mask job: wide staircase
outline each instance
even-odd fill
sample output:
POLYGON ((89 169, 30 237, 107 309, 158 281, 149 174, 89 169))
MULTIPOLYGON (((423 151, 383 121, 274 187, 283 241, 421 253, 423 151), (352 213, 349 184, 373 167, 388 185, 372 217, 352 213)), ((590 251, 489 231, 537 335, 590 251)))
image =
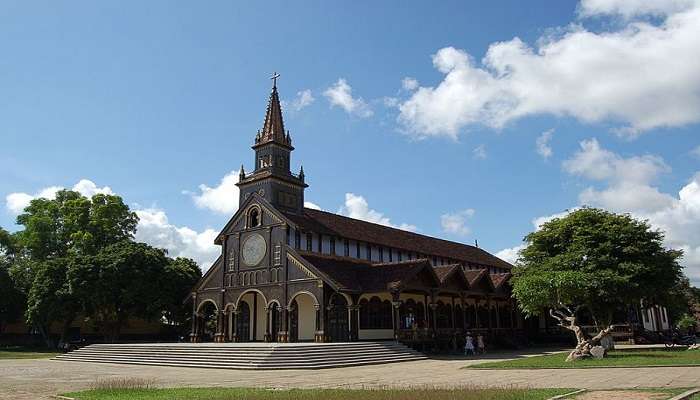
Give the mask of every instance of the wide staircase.
POLYGON ((426 359, 426 356, 402 344, 391 342, 353 342, 351 343, 295 343, 285 344, 263 343, 230 343, 218 344, 212 343, 190 344, 183 343, 161 344, 93 344, 68 353, 57 356, 54 360, 146 365, 231 369, 315 369, 341 367, 411 361, 426 359))

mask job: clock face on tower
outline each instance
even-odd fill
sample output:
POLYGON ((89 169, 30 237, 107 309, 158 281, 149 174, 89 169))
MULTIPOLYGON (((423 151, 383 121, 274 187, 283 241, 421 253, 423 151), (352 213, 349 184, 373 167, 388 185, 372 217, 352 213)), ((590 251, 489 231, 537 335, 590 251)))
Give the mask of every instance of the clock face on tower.
POLYGON ((250 266, 254 266, 259 264, 265 256, 267 245, 264 238, 259 234, 255 233, 245 238, 242 248, 242 258, 245 265, 250 266))

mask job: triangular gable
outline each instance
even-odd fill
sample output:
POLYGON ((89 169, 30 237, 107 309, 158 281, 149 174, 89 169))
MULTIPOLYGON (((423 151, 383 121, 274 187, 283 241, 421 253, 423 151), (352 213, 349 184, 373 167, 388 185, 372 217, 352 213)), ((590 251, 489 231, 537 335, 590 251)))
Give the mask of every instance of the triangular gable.
POLYGON ((420 260, 419 268, 414 268, 408 271, 407 270, 407 275, 403 276, 392 289, 401 290, 407 288, 411 288, 416 287, 420 288, 429 287, 438 287, 440 284, 440 280, 427 259, 420 260), (411 285, 416 284, 418 285, 411 285))
POLYGON ((465 275, 461 265, 455 264, 451 268, 447 274, 441 279, 440 287, 444 289, 449 289, 459 291, 464 291, 470 289, 470 284, 468 279, 465 275))
POLYGON ((287 245, 286 248, 287 259, 291 265, 299 271, 301 275, 299 276, 304 276, 309 279, 321 279, 335 290, 339 292, 340 288, 339 285, 330 277, 305 259, 291 247, 287 245))
POLYGON ((222 238, 240 219, 245 217, 244 212, 253 201, 257 202, 263 210, 271 215, 280 222, 284 222, 290 225, 294 225, 294 224, 262 197, 256 193, 252 193, 242 204, 240 204, 238 209, 226 224, 215 240, 215 244, 222 244, 222 238))
POLYGON ((202 277, 198 282, 193 289, 193 291, 197 291, 205 289, 209 289, 220 288, 221 284, 220 280, 214 279, 214 277, 221 277, 222 259, 221 254, 217 259, 202 277))
POLYGON ((491 277, 496 292, 506 294, 510 293, 512 288, 510 283, 510 279, 513 275, 509 273, 503 274, 492 274, 491 277))
POLYGON ((491 293, 495 291, 495 288, 491 279, 486 269, 481 269, 475 277, 470 280, 470 291, 480 292, 485 293, 491 293))

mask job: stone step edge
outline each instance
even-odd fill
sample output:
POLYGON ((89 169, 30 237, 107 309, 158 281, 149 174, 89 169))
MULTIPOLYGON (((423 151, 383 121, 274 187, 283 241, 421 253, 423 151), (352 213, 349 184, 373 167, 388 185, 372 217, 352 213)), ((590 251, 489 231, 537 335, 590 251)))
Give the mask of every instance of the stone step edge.
POLYGON ((254 354, 234 353, 214 353, 192 352, 146 352, 142 351, 136 352, 127 352, 75 351, 65 354, 70 354, 93 355, 98 356, 103 355, 107 356, 112 355, 157 355, 166 357, 173 356, 204 357, 224 358, 239 357, 261 358, 274 357, 317 357, 342 356, 364 354, 418 354, 418 351, 408 350, 390 350, 358 351, 336 352, 307 354, 302 352, 298 353, 258 353, 254 354))
POLYGON ((93 360, 95 361, 75 360, 56 360, 64 362, 88 362, 103 363, 118 364, 141 365, 172 367, 206 368, 213 369, 221 369, 244 370, 248 369, 271 370, 310 369, 316 369, 337 368, 357 366, 368 365, 374 365, 403 362, 418 361, 428 358, 407 359, 384 359, 380 360, 351 363, 335 363, 331 365, 319 365, 295 366, 291 367, 286 365, 276 366, 230 366, 181 364, 167 363, 152 363, 128 361, 118 362, 93 360))
POLYGON ((241 364, 264 363, 268 364, 281 363, 287 364, 310 363, 321 364, 331 362, 347 362, 367 360, 376 360, 402 358, 428 358, 424 356, 407 355, 394 355, 389 357, 383 356, 348 357, 346 358, 309 360, 299 359, 290 360, 286 359, 274 359, 252 360, 239 359, 219 360, 214 361, 205 359, 181 359, 177 358, 165 359, 156 359, 145 357, 77 357, 54 357, 58 360, 107 360, 130 361, 167 362, 180 363, 187 363, 220 365, 233 364, 237 363, 241 364))

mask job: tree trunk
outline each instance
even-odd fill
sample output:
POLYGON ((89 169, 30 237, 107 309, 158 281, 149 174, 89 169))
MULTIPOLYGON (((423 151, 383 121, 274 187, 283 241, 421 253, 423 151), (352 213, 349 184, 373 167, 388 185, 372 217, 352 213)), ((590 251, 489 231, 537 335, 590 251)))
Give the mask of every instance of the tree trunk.
POLYGON ((67 340, 69 340, 68 336, 69 336, 70 329, 73 321, 74 321, 75 317, 69 317, 64 320, 63 328, 60 337, 59 344, 65 344, 67 340))
POLYGON ((587 339, 585 334, 577 323, 575 313, 571 311, 568 307, 562 306, 562 309, 558 310, 550 309, 550 315, 559 321, 559 326, 572 331, 576 335, 577 345, 569 354, 566 359, 566 361, 573 361, 592 357, 591 350, 594 346, 598 344, 602 338, 609 334, 613 328, 612 324, 605 329, 601 329, 599 333, 591 339, 587 339))

